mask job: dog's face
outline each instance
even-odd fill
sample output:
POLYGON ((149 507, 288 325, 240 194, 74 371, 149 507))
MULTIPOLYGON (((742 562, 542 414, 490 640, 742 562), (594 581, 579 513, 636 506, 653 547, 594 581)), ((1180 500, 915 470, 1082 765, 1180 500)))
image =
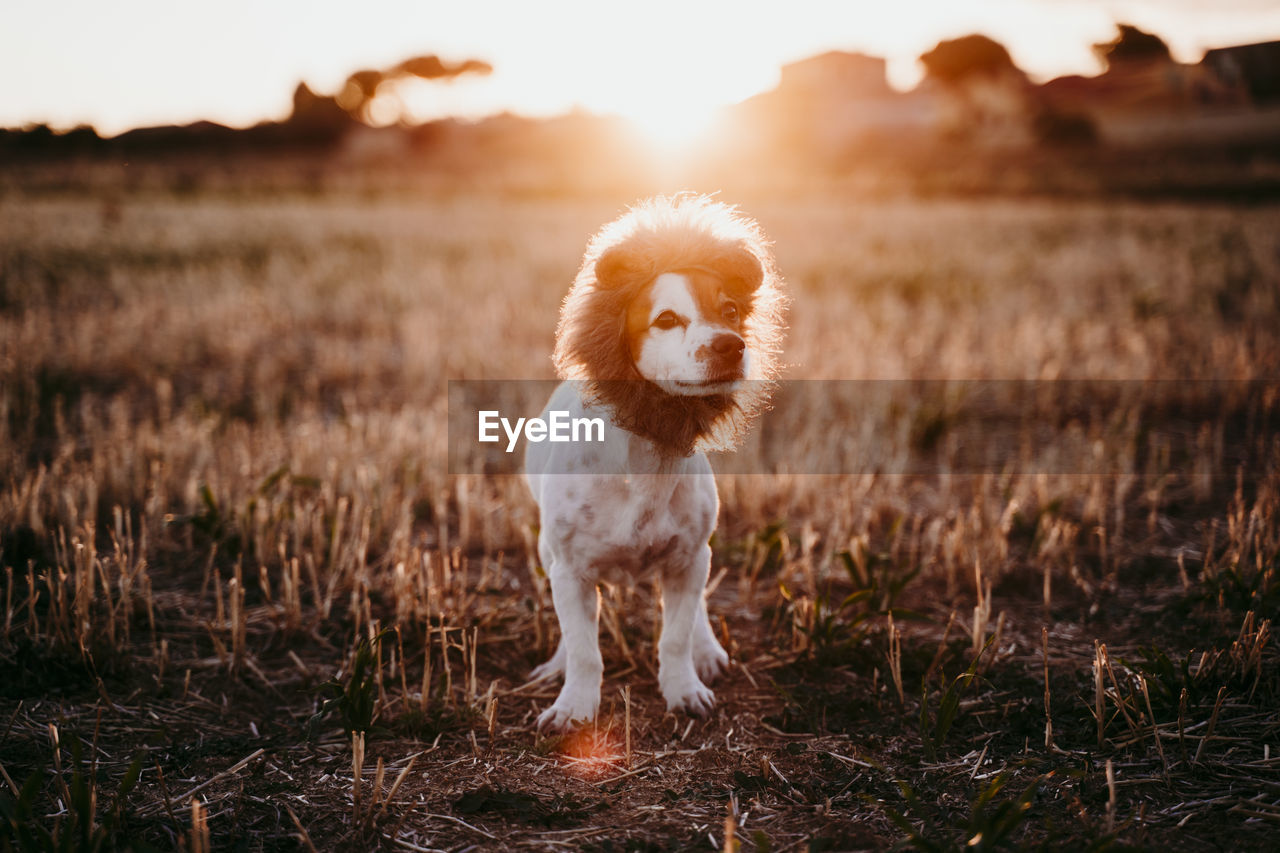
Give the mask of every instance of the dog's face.
POLYGON ((612 409, 614 423, 676 455, 687 455, 695 449, 729 449, 737 444, 752 419, 763 409, 776 376, 787 300, 760 227, 731 208, 704 197, 682 197, 648 200, 601 229, 590 241, 582 266, 562 307, 554 359, 559 377, 584 383, 583 392, 593 403, 612 409))
POLYGON ((752 310, 755 291, 761 286, 764 271, 758 258, 744 246, 719 244, 693 265, 663 269, 646 251, 620 246, 604 253, 595 265, 599 287, 624 296, 622 342, 623 355, 640 375, 670 395, 696 397, 734 393, 751 374, 752 356, 744 326, 752 310))
POLYGON ((631 358, 641 376, 673 395, 694 396, 733 392, 749 373, 751 355, 741 334, 743 317, 749 306, 743 304, 743 294, 729 287, 723 276, 711 269, 690 269, 660 274, 628 304, 625 333, 631 358))

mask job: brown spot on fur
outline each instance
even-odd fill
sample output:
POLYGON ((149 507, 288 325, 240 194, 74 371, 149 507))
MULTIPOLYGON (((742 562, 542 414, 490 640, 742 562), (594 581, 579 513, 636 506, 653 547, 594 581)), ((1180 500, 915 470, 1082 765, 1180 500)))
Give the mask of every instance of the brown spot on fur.
POLYGON ((652 281, 640 289, 627 305, 626 312, 625 334, 629 356, 633 364, 640 359, 640 348, 650 324, 650 316, 653 307, 652 281))
POLYGON ((657 562, 661 562, 675 553, 681 544, 681 537, 678 535, 673 535, 664 543, 660 545, 653 545, 645 549, 642 558, 643 564, 647 566, 657 562))
POLYGON ((728 331, 739 332, 741 317, 751 311, 753 291, 742 292, 738 281, 732 277, 732 271, 700 267, 676 271, 686 276, 690 284, 690 289, 702 318, 710 323, 724 326, 728 331), (738 317, 731 321, 724 318, 723 307, 730 300, 738 308, 738 317))

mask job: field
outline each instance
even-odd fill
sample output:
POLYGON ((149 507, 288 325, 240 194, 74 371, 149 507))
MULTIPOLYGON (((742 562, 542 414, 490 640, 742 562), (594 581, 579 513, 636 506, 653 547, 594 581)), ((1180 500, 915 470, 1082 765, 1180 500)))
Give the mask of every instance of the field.
POLYGON ((555 648, 556 622, 535 552, 535 508, 519 479, 447 471, 447 379, 548 379, 557 309, 590 234, 632 199, 137 191, 98 196, 11 192, 0 199, 0 849, 178 849, 199 850, 724 849, 769 850, 1087 848, 1269 849, 1280 820, 1280 665, 1272 622, 1280 603, 1280 209, 1093 201, 736 198, 768 231, 794 299, 786 351, 788 379, 900 381, 897 415, 816 405, 778 409, 799 472, 723 476, 710 603, 735 663, 707 720, 665 714, 655 677, 656 590, 652 577, 620 578, 603 589, 604 704, 597 724, 566 737, 540 737, 532 724, 559 686, 524 679, 555 648), (810 461, 836 438, 898 424, 881 451, 937 450, 966 428, 965 411, 911 398, 912 380, 1035 380, 1043 396, 1033 457, 1083 445, 1094 462, 1042 467, 1028 454, 981 470, 826 470, 810 461), (1175 404, 1133 393, 1083 406, 1053 401, 1067 380, 1182 389, 1175 404))

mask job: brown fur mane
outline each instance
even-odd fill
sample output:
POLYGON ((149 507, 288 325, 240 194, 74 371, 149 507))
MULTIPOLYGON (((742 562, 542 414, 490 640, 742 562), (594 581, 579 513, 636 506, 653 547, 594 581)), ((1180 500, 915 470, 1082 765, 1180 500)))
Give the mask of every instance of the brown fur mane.
POLYGON ((581 268, 562 307, 554 359, 560 377, 581 382, 580 391, 585 401, 610 407, 616 425, 652 441, 663 451, 684 456, 696 450, 729 450, 738 444, 753 419, 765 408, 777 370, 787 300, 764 235, 757 224, 734 209, 703 196, 657 197, 634 207, 596 234, 588 245, 581 268), (693 268, 713 270, 739 298, 743 319, 741 332, 751 357, 751 371, 737 392, 699 397, 671 396, 640 375, 629 353, 624 323, 627 305, 659 274, 693 268))

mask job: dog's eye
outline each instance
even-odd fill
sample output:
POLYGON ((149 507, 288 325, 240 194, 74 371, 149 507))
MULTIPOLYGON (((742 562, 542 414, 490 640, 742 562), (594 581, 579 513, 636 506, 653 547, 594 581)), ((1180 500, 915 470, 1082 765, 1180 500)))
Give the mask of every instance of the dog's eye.
POLYGON ((663 312, 653 321, 653 326, 660 329, 665 330, 671 329, 681 324, 675 312, 668 310, 663 312))
POLYGON ((738 319, 739 314, 737 306, 732 302, 726 302, 722 308, 722 315, 725 320, 734 321, 738 319))

